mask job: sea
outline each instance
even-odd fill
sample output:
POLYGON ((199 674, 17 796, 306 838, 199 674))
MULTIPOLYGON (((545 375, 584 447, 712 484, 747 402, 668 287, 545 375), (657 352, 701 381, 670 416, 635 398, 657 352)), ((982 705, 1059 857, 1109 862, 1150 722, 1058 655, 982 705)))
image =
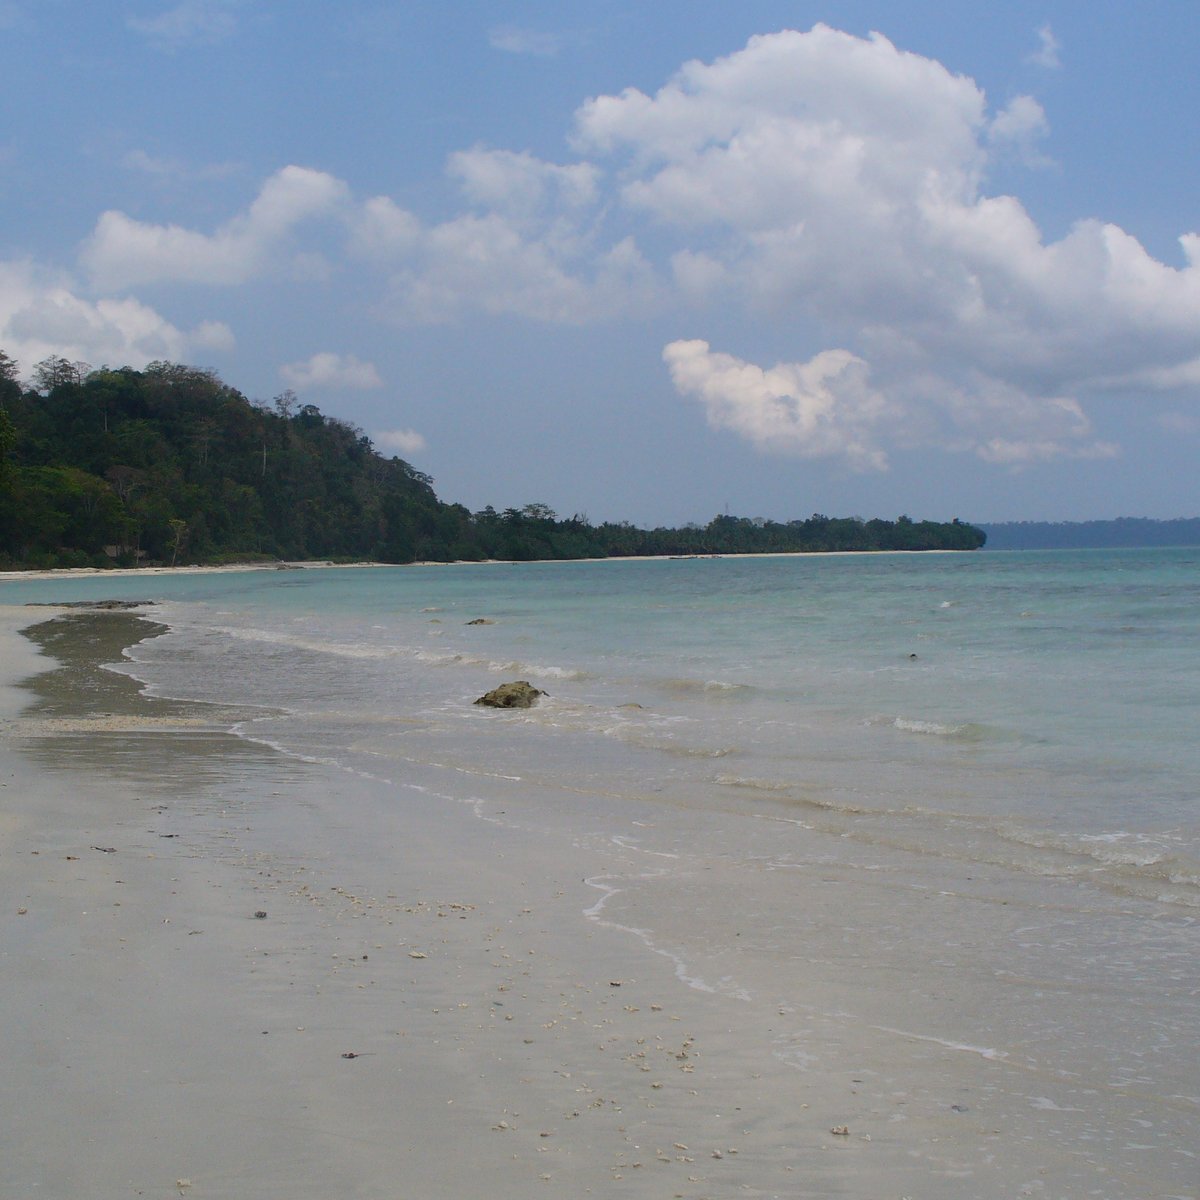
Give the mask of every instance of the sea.
POLYGON ((1061 1186, 1028 1195, 1196 1197, 1200 1187, 1200 548, 784 556, 303 569, 18 581, 0 584, 0 601, 152 598, 148 617, 169 627, 113 664, 156 695, 239 706, 238 736, 388 787, 397 807, 419 796, 478 819, 509 822, 601 856, 577 918, 627 930, 631 955, 665 955, 680 983, 728 1005, 770 1008, 773 1056, 798 1075, 821 1070, 852 1028, 892 1067, 890 1089, 906 1060, 944 1083, 946 1104, 1003 1128, 1008 1153, 1054 1144, 1061 1186), (492 687, 519 678, 546 693, 531 710, 497 711, 473 702, 492 687))

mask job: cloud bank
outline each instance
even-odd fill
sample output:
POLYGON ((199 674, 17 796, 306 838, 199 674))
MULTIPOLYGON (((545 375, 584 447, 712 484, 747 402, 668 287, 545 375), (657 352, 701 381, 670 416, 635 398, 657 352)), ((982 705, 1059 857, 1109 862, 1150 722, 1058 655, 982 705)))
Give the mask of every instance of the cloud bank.
MULTIPOLYGON (((653 95, 633 88, 587 100, 574 115, 570 161, 554 164, 522 151, 476 146, 452 155, 446 170, 460 197, 460 209, 432 222, 385 196, 356 197, 347 183, 317 169, 291 165, 270 176, 250 205, 209 232, 141 221, 115 210, 101 215, 79 258, 96 294, 178 283, 230 288, 280 276, 322 288, 343 274, 374 290, 374 314, 389 323, 454 322, 480 315, 577 326, 672 315, 684 336, 665 347, 664 359, 678 393, 699 403, 710 422, 768 452, 841 460, 858 469, 884 469, 889 453, 922 445, 969 453, 1002 467, 1116 452, 1096 436, 1084 404, 1100 392, 1194 389, 1200 381, 1200 234, 1184 232, 1178 267, 1155 259, 1131 234, 1110 223, 1084 218, 1058 241, 1047 241, 1018 197, 988 194, 989 170, 1003 156, 1039 166, 1050 123, 1036 98, 1018 95, 996 110, 975 82, 876 34, 862 39, 821 26, 755 37, 724 59, 687 63, 653 95), (776 366, 759 366, 722 343, 729 313, 752 316, 762 342, 778 347, 776 366)), ((1041 33, 1041 65, 1056 62, 1057 46, 1048 28, 1041 33)), ((299 379, 320 379, 314 359, 290 367, 299 379)))
POLYGON ((231 330, 221 322, 206 321, 187 331, 179 329, 152 308, 131 297, 88 299, 75 279, 62 272, 48 272, 28 262, 0 262, 0 344, 26 371, 51 354, 89 363, 140 367, 153 360, 186 360, 205 351, 228 351, 235 342, 231 330))
POLYGON ((346 389, 363 390, 381 387, 383 382, 373 363, 361 361, 354 356, 342 356, 328 352, 318 352, 305 361, 287 364, 280 368, 282 376, 293 387, 303 389, 346 389))

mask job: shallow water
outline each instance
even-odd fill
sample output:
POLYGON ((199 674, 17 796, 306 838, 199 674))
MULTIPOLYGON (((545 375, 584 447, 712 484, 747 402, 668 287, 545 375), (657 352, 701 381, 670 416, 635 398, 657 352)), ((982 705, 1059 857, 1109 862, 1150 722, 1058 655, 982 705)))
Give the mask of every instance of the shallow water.
MULTIPOLYGON (((725 997, 766 1020, 777 1058, 801 1074, 828 1067, 848 1028, 884 1062, 908 1061, 912 1077, 864 1083, 882 1106, 931 1103, 931 1088, 971 1095, 1013 1147, 1057 1144, 1056 1195, 1195 1195, 1200 1137, 1200 754, 1194 732, 1200 688, 1200 552, 1150 551, 740 559, 327 570, 0 585, 0 602, 105 595, 152 595, 172 633, 137 645, 125 667, 160 695, 255 707, 261 715, 237 723, 240 736, 393 785, 398 806, 413 787, 547 842, 594 849, 605 868, 589 879, 595 901, 580 917, 626 928, 632 952, 666 955, 683 985, 725 997), (550 694, 529 713, 493 713, 470 702, 509 678, 526 678, 550 694)), ((992 1153, 985 1138, 964 1142, 956 1170, 983 1179, 992 1153)), ((353 792, 336 799, 353 819, 353 792)))

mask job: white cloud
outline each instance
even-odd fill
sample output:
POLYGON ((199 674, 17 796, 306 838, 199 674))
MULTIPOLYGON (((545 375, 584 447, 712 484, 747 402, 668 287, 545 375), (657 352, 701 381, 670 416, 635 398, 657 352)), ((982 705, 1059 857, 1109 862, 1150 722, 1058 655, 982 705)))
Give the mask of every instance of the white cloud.
POLYGON ((418 453, 426 449, 426 439, 419 433, 410 429, 399 429, 388 431, 381 431, 372 435, 372 439, 376 446, 383 449, 408 454, 418 453))
POLYGON ((635 89, 590 100, 578 112, 575 143, 580 151, 618 160, 626 211, 645 214, 676 240, 675 277, 693 300, 710 294, 714 309, 742 300, 780 335, 791 325, 806 341, 820 331, 869 360, 876 388, 911 405, 919 395, 935 426, 964 428, 963 412, 974 406, 977 452, 1001 438, 990 457, 1057 454, 1092 453, 1087 435, 1074 428, 1041 437, 1042 426, 1055 426, 1055 400, 1136 378, 1161 384, 1189 368, 1200 352, 1200 271, 1195 237, 1182 238, 1188 265, 1179 270, 1156 260, 1127 232, 1098 220, 1081 221, 1060 241, 1047 243, 1017 198, 985 194, 989 158, 999 146, 1015 144, 1029 156, 1047 126, 1039 103, 1021 96, 990 119, 986 98, 974 82, 876 36, 864 40, 817 25, 810 33, 787 32, 752 39, 745 49, 712 63, 691 62, 652 97, 635 89), (1008 411, 1031 425, 1025 438, 983 426, 1004 421, 1008 411), (953 407, 934 398, 939 389, 958 397, 953 407), (933 376, 940 388, 917 385, 933 376))
POLYGON ((171 52, 186 46, 215 44, 231 36, 236 31, 236 20, 231 10, 238 0, 183 0, 177 6, 149 17, 128 17, 126 24, 131 30, 145 37, 157 48, 171 52))
POLYGON ((132 298, 87 299, 79 295, 77 285, 66 275, 41 270, 29 262, 0 262, 0 345, 28 371, 36 362, 52 354, 98 364, 141 366, 155 359, 186 360, 195 349, 226 350, 233 346, 233 335, 225 324, 206 321, 190 332, 179 329, 149 307, 132 298))
POLYGON ((106 212, 81 251, 81 262, 101 292, 172 281, 236 286, 275 273, 319 287, 352 258, 360 286, 375 288, 377 315, 400 322, 452 321, 477 313, 575 325, 687 311, 690 329, 715 343, 729 314, 748 315, 785 363, 769 369, 710 351, 694 338, 668 360, 680 390, 703 398, 711 420, 762 447, 880 467, 889 448, 934 443, 1005 463, 1108 453, 1083 410, 1088 394, 1196 388, 1200 374, 1200 233, 1184 233, 1182 267, 1159 262, 1128 231, 1096 219, 1081 220, 1058 240, 1047 240, 1018 197, 987 194, 990 168, 1013 151, 1038 164, 1049 122, 1036 98, 1021 95, 996 110, 974 81, 876 35, 864 39, 820 26, 753 38, 743 49, 712 62, 690 62, 653 95, 632 88, 586 101, 575 115, 573 162, 551 163, 525 152, 475 147, 451 156, 446 169, 462 194, 460 209, 427 221, 385 195, 357 201, 344 181, 294 165, 272 174, 253 203, 209 233, 106 212))
POLYGON ((381 309, 388 318, 409 324, 454 321, 470 311, 576 325, 648 309, 658 296, 655 272, 629 237, 605 244, 594 227, 601 172, 591 164, 560 165, 544 162, 529 154, 476 148, 452 155, 447 168, 474 211, 428 225, 386 197, 371 198, 352 217, 351 251, 369 264, 389 267, 388 295, 381 309))
POLYGON ((121 158, 122 165, 129 169, 158 179, 193 182, 227 177, 238 169, 234 163, 218 163, 194 166, 180 160, 152 155, 141 149, 132 149, 121 158))
POLYGON ((423 233, 421 221, 413 214, 399 207, 390 198, 381 196, 368 199, 352 217, 350 250, 357 256, 370 261, 382 259, 393 261, 414 252, 419 245, 423 233))
POLYGON ((249 208, 209 235, 174 225, 158 225, 140 222, 116 210, 103 213, 81 253, 81 261, 99 287, 113 289, 164 281, 238 285, 288 261, 288 237, 303 221, 333 213, 348 200, 349 190, 343 182, 323 172, 291 165, 270 176, 249 208))
POLYGON ((1060 45, 1049 25, 1045 25, 1037 30, 1038 46, 1028 57, 1028 61, 1036 65, 1049 69, 1058 69, 1061 65, 1059 53, 1060 45))
POLYGON ((992 143, 997 146, 1012 145, 1029 166, 1048 166, 1050 161, 1037 150, 1037 143, 1049 134, 1049 128, 1043 108, 1037 100, 1027 95, 1019 95, 1012 100, 1006 108, 1000 111, 990 123, 989 133, 992 143))
MULTIPOLYGON (((917 395, 924 386, 923 410, 943 418, 942 444, 951 449, 971 450, 984 461, 1011 466, 1021 466, 1058 459, 1099 459, 1115 457, 1117 447, 1095 439, 1093 424, 1078 401, 1068 396, 1039 396, 981 373, 977 373, 962 386, 956 388, 934 374, 913 389, 917 395)), ((938 440, 927 433, 927 440, 938 440)))
POLYGON ((563 41, 558 35, 510 26, 501 26, 489 31, 489 44, 495 49, 509 53, 539 57, 554 57, 559 53, 563 41))
POLYGON ((343 356, 328 352, 320 352, 303 361, 287 364, 280 368, 281 374, 291 386, 300 389, 371 389, 381 387, 383 382, 374 364, 360 360, 353 355, 343 356))
POLYGON ((531 234, 520 223, 494 211, 481 215, 467 215, 433 226, 419 228, 412 243, 400 238, 402 260, 392 275, 384 312, 396 321, 432 324, 454 320, 469 312, 516 316, 545 322, 577 325, 645 311, 654 305, 658 289, 654 272, 630 238, 597 250, 579 238, 573 228, 563 231, 544 229, 531 234))
POLYGON ((1019 468, 1064 457, 1088 459, 1104 459, 1116 457, 1119 453, 1119 447, 1108 443, 1096 443, 1078 448, 1064 447, 1062 443, 1049 440, 1014 440, 994 437, 979 447, 977 453, 984 460, 992 463, 1019 468))
POLYGON ((582 319, 591 314, 585 284, 570 275, 547 244, 526 240, 517 228, 497 213, 480 216, 464 216, 423 231, 420 264, 400 271, 392 281, 395 314, 411 321, 446 321, 472 308, 495 314, 507 313, 547 321, 582 319))
POLYGON ((476 147, 471 150, 452 154, 448 168, 450 174, 458 179, 466 197, 472 204, 520 216, 531 216, 553 205, 569 211, 596 203, 599 170, 588 162, 564 166, 547 163, 526 152, 520 153, 476 147))
POLYGON ((845 350, 826 350, 805 363, 781 363, 766 370, 727 354, 714 353, 702 339, 671 342, 662 353, 679 394, 700 399, 711 427, 737 432, 763 451, 808 457, 841 457, 857 469, 886 469, 887 457, 876 443, 878 428, 900 415, 870 384, 867 363, 845 350))

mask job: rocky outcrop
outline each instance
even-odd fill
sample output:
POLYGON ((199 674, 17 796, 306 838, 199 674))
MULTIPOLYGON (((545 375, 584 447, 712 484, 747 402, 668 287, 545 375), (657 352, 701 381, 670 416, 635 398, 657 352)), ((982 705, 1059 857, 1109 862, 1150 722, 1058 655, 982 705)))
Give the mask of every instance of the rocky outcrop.
POLYGON ((548 694, 532 686, 529 682, 521 680, 503 684, 477 699, 474 704, 497 708, 528 708, 533 706, 539 697, 548 694))
POLYGON ((100 599, 102 600, 82 600, 58 602, 48 601, 36 602, 32 601, 26 602, 26 606, 35 607, 53 607, 77 609, 85 609, 105 611, 122 611, 155 605, 153 600, 100 599))

